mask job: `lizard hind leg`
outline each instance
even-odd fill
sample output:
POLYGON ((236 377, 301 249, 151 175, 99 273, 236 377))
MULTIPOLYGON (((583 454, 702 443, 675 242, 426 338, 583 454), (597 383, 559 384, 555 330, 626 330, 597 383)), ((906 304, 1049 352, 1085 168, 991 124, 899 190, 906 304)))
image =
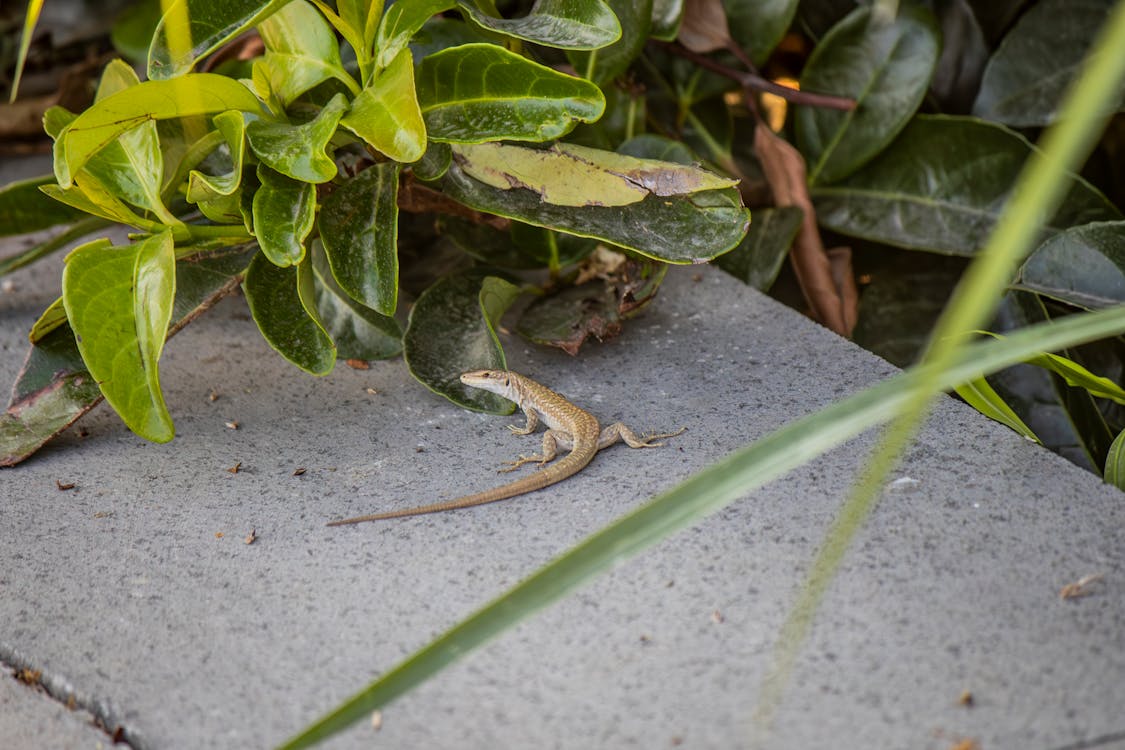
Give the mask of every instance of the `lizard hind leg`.
POLYGON ((686 426, 672 433, 647 433, 643 437, 639 436, 623 423, 619 422, 608 426, 602 430, 599 440, 599 449, 612 444, 619 439, 626 443, 630 448, 640 448, 663 447, 664 443, 655 441, 677 436, 687 430, 686 426))
POLYGON ((544 433, 541 447, 542 453, 528 456, 520 455, 517 460, 505 462, 505 467, 497 470, 502 473, 514 471, 523 465, 529 463, 538 463, 541 467, 556 458, 560 445, 565 449, 569 446, 570 442, 569 436, 556 430, 549 430, 544 433))

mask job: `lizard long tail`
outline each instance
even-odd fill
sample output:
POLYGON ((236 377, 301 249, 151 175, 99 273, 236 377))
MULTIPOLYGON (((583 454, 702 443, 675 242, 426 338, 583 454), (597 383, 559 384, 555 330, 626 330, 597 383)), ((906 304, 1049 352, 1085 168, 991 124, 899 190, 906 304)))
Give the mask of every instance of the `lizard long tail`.
POLYGON ((329 522, 326 526, 338 526, 413 516, 471 507, 494 502, 542 489, 578 472, 592 460, 595 451, 574 451, 568 454, 546 469, 541 469, 533 474, 503 485, 491 489, 443 502, 417 507, 367 515, 329 522))

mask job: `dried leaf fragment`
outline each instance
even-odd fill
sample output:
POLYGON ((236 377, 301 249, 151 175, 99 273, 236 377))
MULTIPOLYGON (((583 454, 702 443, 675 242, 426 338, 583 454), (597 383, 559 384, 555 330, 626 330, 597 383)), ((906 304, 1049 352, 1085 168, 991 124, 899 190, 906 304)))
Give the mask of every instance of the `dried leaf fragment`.
POLYGON ((1092 594, 1091 588, 1097 583, 1103 580, 1104 574, 1099 573, 1085 576, 1074 582, 1067 584, 1060 589, 1060 598, 1065 600, 1084 597, 1092 594))
POLYGON ((56 480, 56 485, 59 491, 66 491, 74 489, 76 486, 76 484, 72 482, 67 482, 65 483, 60 480, 56 480))
POLYGON ((304 467, 297 467, 293 472, 292 476, 303 476, 308 470, 304 467))
POLYGON ((231 420, 233 421, 228 421, 224 423, 227 428, 231 430, 239 430, 239 422, 231 420))
POLYGON ((244 542, 246 545, 250 545, 254 543, 257 539, 256 529, 252 529, 248 535, 244 538, 244 542))
POLYGON ((364 359, 345 359, 345 364, 352 369, 361 370, 370 370, 370 363, 364 359))
POLYGON ((234 465, 225 470, 232 474, 238 474, 240 471, 242 466, 242 462, 240 461, 234 465))

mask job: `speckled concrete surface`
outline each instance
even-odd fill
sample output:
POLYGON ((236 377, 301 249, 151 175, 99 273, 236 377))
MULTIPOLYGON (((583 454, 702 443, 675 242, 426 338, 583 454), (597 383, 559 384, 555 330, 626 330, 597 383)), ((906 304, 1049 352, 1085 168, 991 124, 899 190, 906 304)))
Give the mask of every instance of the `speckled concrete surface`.
POLYGON ((111 737, 106 731, 95 725, 92 715, 79 708, 71 709, 52 697, 42 687, 31 687, 13 677, 14 667, 0 663, 6 674, 0 674, 0 746, 14 750, 49 748, 53 750, 105 750, 113 744, 111 737))
MULTIPOLYGON (((507 435, 506 419, 460 411, 411 381, 400 360, 314 379, 285 364, 258 336, 240 298, 228 300, 168 343, 161 374, 179 436, 169 446, 146 445, 102 406, 31 461, 0 473, 5 512, 0 531, 0 660, 15 653, 125 730, 136 748, 241 748, 273 746, 541 564, 626 511, 746 442, 893 372, 893 368, 712 269, 674 269, 656 304, 619 339, 589 348, 578 360, 506 338, 511 364, 599 414, 645 430, 689 427, 663 451, 607 450, 574 479, 536 495, 462 512, 336 529, 322 526, 329 519, 440 498, 493 485, 498 465, 536 442, 507 435)), ((1125 731, 1125 495, 948 399, 942 403, 834 581, 785 698, 768 748, 946 748, 971 737, 983 748, 1113 747, 1113 735, 1125 731), (1094 572, 1105 576, 1092 597, 1062 602, 1059 587, 1094 572), (973 707, 958 705, 962 691, 972 691, 973 707)), ((325 744, 332 748, 736 748, 747 746, 753 710, 780 624, 871 440, 856 440, 654 548, 529 621, 386 709, 379 734, 363 724, 325 744)), ((58 261, 13 275, 14 289, 0 295, 0 381, 10 383, 19 369, 26 328, 57 293, 58 261)))

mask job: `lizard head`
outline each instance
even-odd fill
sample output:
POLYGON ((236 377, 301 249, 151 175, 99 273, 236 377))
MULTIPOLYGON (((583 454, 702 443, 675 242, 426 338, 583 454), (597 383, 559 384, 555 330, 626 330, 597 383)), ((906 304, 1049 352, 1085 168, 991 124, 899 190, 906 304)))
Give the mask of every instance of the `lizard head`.
POLYGON ((460 375, 461 382, 469 386, 489 391, 507 397, 512 389, 511 374, 504 370, 477 370, 467 372, 460 375))

